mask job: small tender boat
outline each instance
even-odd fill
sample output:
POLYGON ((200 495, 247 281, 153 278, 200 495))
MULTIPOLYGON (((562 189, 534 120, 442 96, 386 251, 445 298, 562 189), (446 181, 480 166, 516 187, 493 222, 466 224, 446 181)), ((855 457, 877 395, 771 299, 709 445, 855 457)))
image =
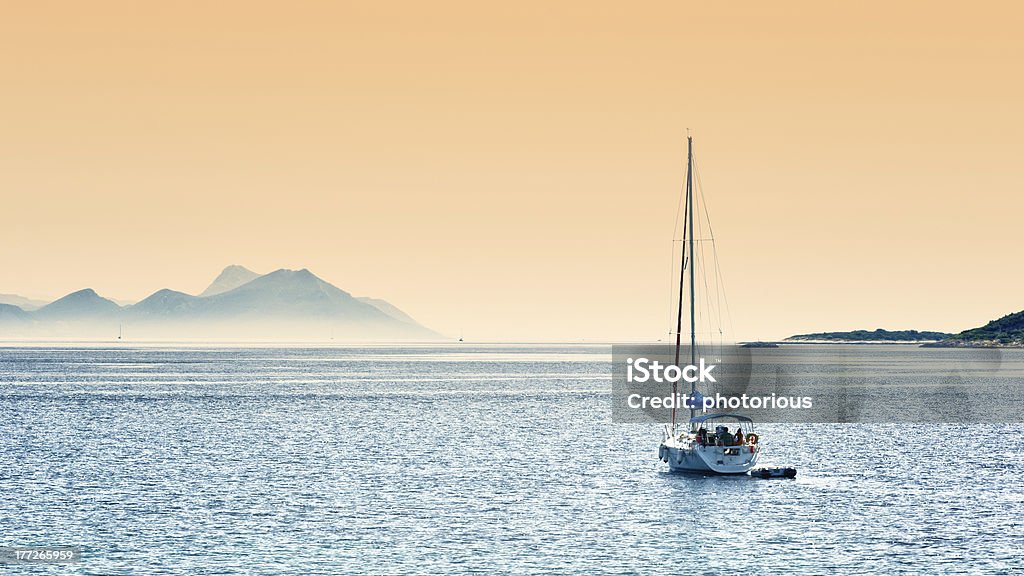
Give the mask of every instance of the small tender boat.
POLYGON ((763 479, 782 478, 791 479, 796 477, 797 473, 796 468, 790 467, 776 467, 772 468, 762 468, 754 469, 749 472, 750 476, 763 479))

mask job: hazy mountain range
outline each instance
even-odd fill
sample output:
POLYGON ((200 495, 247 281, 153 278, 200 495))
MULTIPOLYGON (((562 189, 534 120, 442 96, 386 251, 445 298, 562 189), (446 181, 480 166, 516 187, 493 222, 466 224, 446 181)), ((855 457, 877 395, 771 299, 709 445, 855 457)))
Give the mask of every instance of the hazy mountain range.
POLYGON ((0 294, 0 304, 6 304, 16 306, 24 310, 35 310, 47 304, 47 301, 33 299, 13 294, 0 294))
POLYGON ((10 337, 123 338, 155 339, 172 338, 206 339, 213 338, 244 339, 355 340, 435 340, 443 337, 424 327, 392 304, 380 299, 355 297, 306 270, 282 269, 262 275, 235 264, 224 269, 199 296, 163 288, 135 304, 123 306, 88 289, 79 290, 49 303, 45 303, 12 295, 0 295, 0 336, 10 337))

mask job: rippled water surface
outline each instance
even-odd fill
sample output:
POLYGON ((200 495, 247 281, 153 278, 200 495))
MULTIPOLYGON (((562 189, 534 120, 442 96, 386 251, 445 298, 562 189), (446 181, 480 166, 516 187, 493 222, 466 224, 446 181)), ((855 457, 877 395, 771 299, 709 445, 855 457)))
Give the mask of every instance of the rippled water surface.
POLYGON ((200 347, 0 347, 0 544, 81 546, 84 560, 70 566, 0 566, 0 572, 32 574, 421 574, 476 573, 659 574, 671 572, 852 574, 1007 573, 1024 570, 1024 464, 1019 425, 763 425, 758 428, 766 447, 763 465, 797 465, 800 477, 791 481, 670 475, 657 459, 658 427, 610 423, 608 348, 573 346, 463 346, 436 347, 226 348, 200 347))

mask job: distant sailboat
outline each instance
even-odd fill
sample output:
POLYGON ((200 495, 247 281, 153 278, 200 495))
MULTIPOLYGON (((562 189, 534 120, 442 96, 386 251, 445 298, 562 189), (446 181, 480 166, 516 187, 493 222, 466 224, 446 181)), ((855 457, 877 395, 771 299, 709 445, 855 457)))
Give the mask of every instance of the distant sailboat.
MULTIPOLYGON (((760 453, 759 437, 752 430, 753 422, 749 417, 735 414, 698 414, 692 400, 700 397, 694 381, 690 390, 691 406, 687 423, 677 423, 677 409, 673 403, 671 423, 665 427, 659 451, 659 458, 667 463, 672 472, 696 472, 720 474, 745 474, 754 466, 760 453), (729 429, 730 424, 747 431, 746 437, 731 433, 729 429)), ((688 135, 686 190, 684 209, 684 242, 679 287, 678 309, 676 322, 675 365, 680 367, 681 341, 685 288, 689 286, 690 365, 698 365, 697 336, 695 309, 696 291, 696 273, 694 220, 695 208, 693 191, 694 173, 693 144, 692 137, 688 135)), ((673 396, 678 395, 677 386, 673 383, 673 396)))

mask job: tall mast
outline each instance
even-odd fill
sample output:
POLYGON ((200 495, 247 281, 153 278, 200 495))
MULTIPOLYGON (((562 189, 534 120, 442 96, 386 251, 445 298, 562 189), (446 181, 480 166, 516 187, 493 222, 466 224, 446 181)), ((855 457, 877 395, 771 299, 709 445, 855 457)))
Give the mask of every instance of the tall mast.
MULTIPOLYGON (((692 138, 687 130, 688 150, 686 188, 686 196, 684 208, 684 227, 683 238, 684 244, 688 243, 689 257, 686 253, 687 245, 682 252, 682 265, 680 269, 679 296, 678 301, 675 352, 675 365, 679 367, 680 359, 684 297, 684 292, 686 281, 687 262, 689 262, 690 288, 691 357, 691 364, 696 364, 695 349, 694 292, 694 271, 693 264, 694 248, 693 225, 692 184, 692 138)), ((690 402, 691 400, 690 419, 694 417, 695 411, 691 404, 695 390, 695 385, 691 384, 690 402)), ((674 429, 676 422, 676 408, 673 402, 672 417, 672 425, 674 429)), ((677 383, 673 383, 673 399, 677 398, 677 383)))
MULTIPOLYGON (((688 135, 688 156, 686 188, 688 212, 688 236, 689 240, 688 247, 690 302, 690 345, 691 365, 696 365, 697 361, 696 354, 695 307, 695 271, 694 248, 695 243, 694 232, 694 211, 692 182, 693 166, 693 152, 692 137, 688 135)), ((691 401, 690 416, 691 420, 695 415, 695 409, 692 402, 696 391, 695 382, 691 382, 691 390, 690 395, 691 401)))

